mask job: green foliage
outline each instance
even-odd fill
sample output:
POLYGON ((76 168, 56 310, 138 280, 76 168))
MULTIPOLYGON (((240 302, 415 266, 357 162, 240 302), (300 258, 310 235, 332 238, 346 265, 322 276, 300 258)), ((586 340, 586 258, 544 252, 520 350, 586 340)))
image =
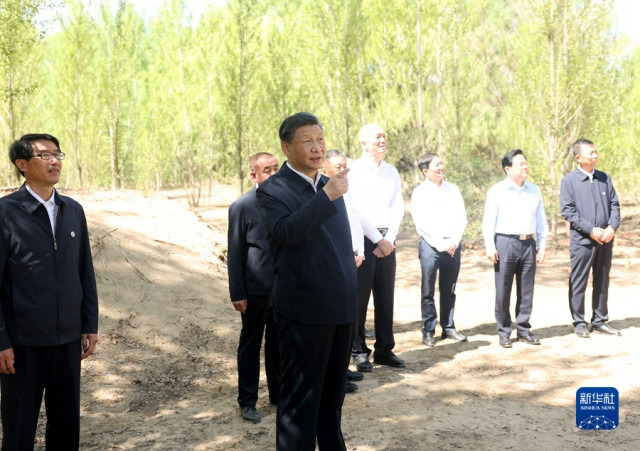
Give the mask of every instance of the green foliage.
MULTIPOLYGON (((42 0, 1 0, 0 5, 0 71, 0 105, 2 114, 0 114, 0 139, 5 142, 14 140, 22 127, 30 124, 28 115, 29 101, 33 95, 40 80, 33 70, 34 63, 32 53, 39 41, 40 35, 35 23, 35 17, 40 9, 48 6, 50 2, 42 0)), ((13 171, 9 170, 7 174, 11 179, 13 171)))
MULTIPOLYGON (((187 0, 163 0, 155 13, 142 18, 133 1, 67 0, 59 11, 59 29, 43 35, 36 13, 50 10, 53 1, 3 0, 0 4, 0 109, 0 139, 5 149, 16 136, 39 129, 57 134, 67 155, 63 183, 70 187, 104 187, 154 190, 179 184, 188 187, 192 204, 198 204, 205 188, 217 181, 236 181, 243 192, 246 186, 249 156, 267 150, 282 159, 277 132, 281 119, 297 111, 313 111, 324 124, 329 146, 340 148, 353 157, 359 156, 358 130, 365 123, 377 121, 389 132, 389 160, 402 172, 408 192, 421 180, 415 169, 416 157, 429 150, 439 153, 447 163, 447 178, 462 188, 473 230, 481 217, 487 186, 503 177, 498 160, 508 149, 523 148, 531 162, 532 180, 542 186, 551 218, 558 220, 557 193, 561 177, 573 166, 567 146, 580 135, 595 140, 602 153, 602 168, 612 173, 619 188, 633 188, 640 176, 624 167, 636 167, 640 156, 634 143, 640 131, 640 50, 627 45, 612 32, 612 0, 323 0, 232 0, 212 3, 198 16, 193 17, 187 0)), ((5 186, 17 183, 11 167, 4 161, 0 167, 5 186)))

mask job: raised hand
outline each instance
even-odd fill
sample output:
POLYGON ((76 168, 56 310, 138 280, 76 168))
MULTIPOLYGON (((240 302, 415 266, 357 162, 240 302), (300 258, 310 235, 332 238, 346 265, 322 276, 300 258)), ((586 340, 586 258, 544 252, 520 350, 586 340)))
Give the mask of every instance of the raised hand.
POLYGON ((337 199, 343 195, 348 191, 348 179, 346 175, 349 171, 349 168, 345 168, 339 172, 333 177, 329 181, 324 187, 323 189, 331 201, 333 201, 337 199))

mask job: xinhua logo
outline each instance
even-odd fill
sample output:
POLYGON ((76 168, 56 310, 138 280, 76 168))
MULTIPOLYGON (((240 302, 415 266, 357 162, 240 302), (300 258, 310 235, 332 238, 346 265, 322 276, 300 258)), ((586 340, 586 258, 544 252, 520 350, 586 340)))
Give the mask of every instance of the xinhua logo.
POLYGON ((584 430, 613 430, 617 428, 619 424, 619 399, 618 390, 612 387, 582 387, 576 391, 576 424, 579 429, 584 430))

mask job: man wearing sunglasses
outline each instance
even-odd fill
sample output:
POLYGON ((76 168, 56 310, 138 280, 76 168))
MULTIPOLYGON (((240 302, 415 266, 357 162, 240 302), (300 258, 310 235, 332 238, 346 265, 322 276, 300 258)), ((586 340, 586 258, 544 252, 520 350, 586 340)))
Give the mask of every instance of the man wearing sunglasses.
POLYGON ((13 143, 9 151, 9 158, 26 181, 19 190, 0 199, 0 373, 2 428, 2 449, 33 449, 37 423, 43 392, 47 414, 46 449, 78 450, 79 446, 80 404, 80 362, 92 353, 98 340, 98 300, 87 224, 83 208, 73 199, 58 194, 54 187, 58 183, 65 154, 60 151, 58 139, 48 134, 28 134, 13 143))

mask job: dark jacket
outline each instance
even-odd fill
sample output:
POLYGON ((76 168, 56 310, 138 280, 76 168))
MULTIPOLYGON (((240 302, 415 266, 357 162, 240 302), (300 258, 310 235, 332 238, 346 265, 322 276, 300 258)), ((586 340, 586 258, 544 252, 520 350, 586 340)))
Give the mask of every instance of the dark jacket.
POLYGON ((257 190, 257 196, 269 233, 275 275, 272 301, 275 311, 282 316, 307 324, 329 325, 348 324, 356 321, 356 268, 352 249, 350 228, 343 197, 331 202, 322 189, 329 179, 322 175, 317 194, 309 183, 284 164, 279 171, 264 182, 257 190))
POLYGON ((80 204, 68 197, 56 194, 56 203, 59 207, 56 222, 56 237, 52 232, 49 217, 45 207, 29 193, 24 184, 19 190, 0 199, 0 351, 16 345, 33 346, 50 346, 68 343, 78 338, 85 333, 98 333, 98 300, 87 225, 84 212, 80 204))
POLYGON ((256 197, 256 188, 253 188, 230 205, 228 212, 229 219, 228 226, 228 250, 227 259, 230 297, 232 302, 247 299, 250 295, 259 296, 267 296, 271 294, 273 275, 272 261, 269 247, 268 234, 256 197))
POLYGON ((594 227, 606 228, 609 224, 617 230, 620 223, 620 208, 619 201, 610 176, 601 171, 594 170, 593 184, 582 170, 576 169, 564 177, 561 183, 560 199, 561 203, 561 211, 564 219, 570 222, 570 239, 572 244, 593 244, 594 242, 589 236, 594 227))

